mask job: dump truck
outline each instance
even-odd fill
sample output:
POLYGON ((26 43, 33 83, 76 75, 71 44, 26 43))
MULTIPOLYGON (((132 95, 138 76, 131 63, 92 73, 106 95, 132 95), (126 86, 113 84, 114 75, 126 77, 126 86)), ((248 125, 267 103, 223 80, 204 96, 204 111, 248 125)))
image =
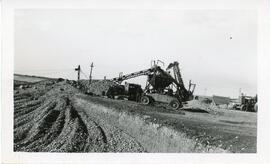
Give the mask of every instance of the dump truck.
POLYGON ((143 91, 141 87, 141 85, 131 83, 127 83, 126 81, 125 85, 117 85, 110 87, 106 93, 105 93, 108 98, 117 99, 127 99, 127 100, 139 102, 141 98, 143 91))

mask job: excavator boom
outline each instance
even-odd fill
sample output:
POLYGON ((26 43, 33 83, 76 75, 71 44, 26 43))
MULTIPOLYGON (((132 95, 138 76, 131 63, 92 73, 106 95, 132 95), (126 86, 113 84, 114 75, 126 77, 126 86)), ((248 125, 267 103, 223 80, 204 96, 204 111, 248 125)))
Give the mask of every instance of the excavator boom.
POLYGON ((124 81, 125 80, 131 79, 137 77, 145 75, 148 75, 152 73, 153 71, 154 73, 154 69, 153 68, 142 70, 141 71, 135 72, 129 74, 121 75, 119 77, 111 79, 114 81, 120 83, 124 81))

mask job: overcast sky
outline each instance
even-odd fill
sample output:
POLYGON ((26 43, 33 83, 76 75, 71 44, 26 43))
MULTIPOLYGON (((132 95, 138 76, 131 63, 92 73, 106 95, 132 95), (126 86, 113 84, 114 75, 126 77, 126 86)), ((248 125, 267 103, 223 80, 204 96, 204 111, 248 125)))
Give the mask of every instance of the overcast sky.
MULTIPOLYGON (((197 84, 196 94, 218 95, 238 97, 240 87, 243 92, 249 95, 255 95, 257 91, 257 56, 256 52, 257 36, 257 20, 255 11, 241 10, 58 10, 54 10, 16 10, 15 15, 15 73, 75 79, 77 75, 73 68, 80 64, 83 70, 82 78, 89 74, 90 63, 94 62, 93 78, 112 78, 118 76, 119 72, 129 73, 149 68, 151 60, 163 60, 167 66, 170 62, 179 61, 182 74, 186 87, 190 79, 197 84)), ((130 81, 145 85, 145 76, 130 81)))

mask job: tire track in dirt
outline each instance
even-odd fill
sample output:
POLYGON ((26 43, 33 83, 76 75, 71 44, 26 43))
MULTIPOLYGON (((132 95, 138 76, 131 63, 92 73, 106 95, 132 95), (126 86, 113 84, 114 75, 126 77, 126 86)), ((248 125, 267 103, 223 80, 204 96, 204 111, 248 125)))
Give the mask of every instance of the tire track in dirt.
POLYGON ((91 122, 95 124, 98 128, 102 134, 103 138, 107 140, 105 142, 106 144, 107 152, 144 152, 146 151, 138 141, 133 137, 128 134, 124 131, 120 129, 113 125, 101 116, 97 115, 89 110, 87 109, 91 107, 89 107, 82 105, 84 104, 78 104, 75 100, 74 104, 79 114, 85 116, 83 117, 87 117, 88 122, 91 122))

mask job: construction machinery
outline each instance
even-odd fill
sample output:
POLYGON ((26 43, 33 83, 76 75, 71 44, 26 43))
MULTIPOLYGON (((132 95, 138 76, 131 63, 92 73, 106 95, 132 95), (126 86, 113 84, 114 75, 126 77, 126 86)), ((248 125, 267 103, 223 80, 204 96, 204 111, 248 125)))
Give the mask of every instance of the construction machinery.
MULTIPOLYGON (((159 102, 168 104, 172 109, 177 109, 182 106, 182 102, 184 102, 193 99, 193 93, 197 84, 192 84, 190 80, 188 90, 185 87, 181 75, 178 62, 174 62, 169 65, 165 71, 158 64, 159 60, 151 63, 151 68, 128 74, 123 75, 123 73, 119 74, 119 77, 111 79, 120 85, 123 81, 141 76, 147 76, 147 81, 145 89, 140 94, 139 90, 133 90, 132 95, 136 95, 136 101, 140 96, 140 102, 143 104, 150 104, 154 102, 159 102)), ((108 97, 112 97, 117 95, 116 90, 120 91, 122 89, 115 87, 117 88, 111 89, 115 91, 108 92, 108 97)))
POLYGON ((257 110, 257 95, 254 97, 250 96, 246 96, 242 94, 239 98, 240 101, 239 104, 235 104, 233 107, 233 109, 238 110, 250 112, 257 112, 258 108, 257 110))
POLYGON ((116 85, 109 88, 106 94, 107 97, 114 99, 127 99, 127 100, 139 102, 143 91, 140 85, 136 84, 128 83, 126 81, 125 85, 116 85))

